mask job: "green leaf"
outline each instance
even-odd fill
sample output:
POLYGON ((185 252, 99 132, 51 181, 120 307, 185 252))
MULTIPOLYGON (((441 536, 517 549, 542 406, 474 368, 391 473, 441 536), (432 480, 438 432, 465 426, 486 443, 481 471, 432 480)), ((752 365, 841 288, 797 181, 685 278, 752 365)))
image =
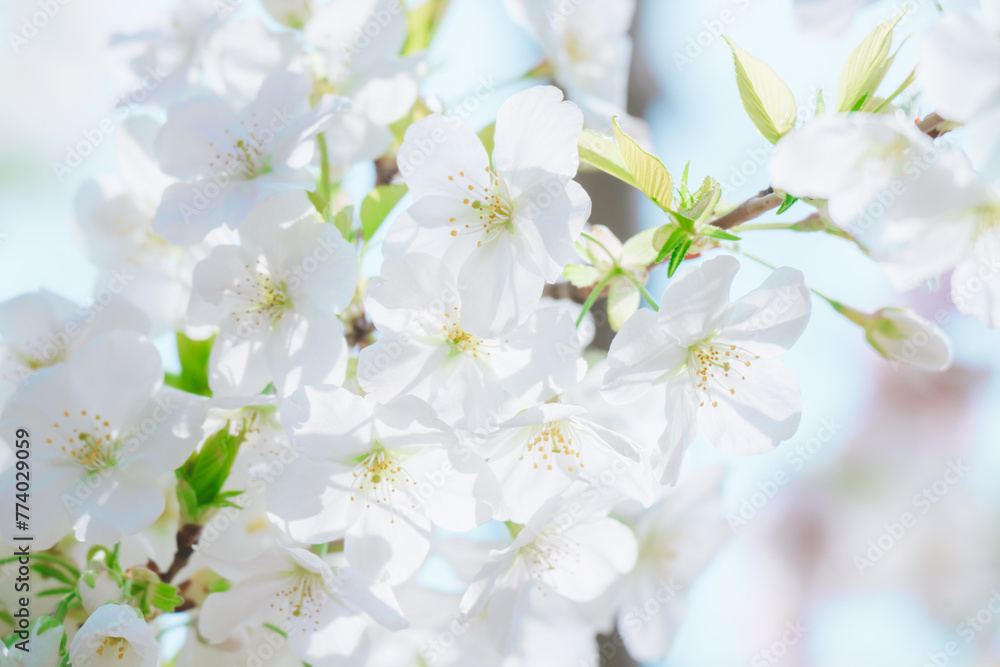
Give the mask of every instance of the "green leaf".
POLYGON ((675 250, 668 267, 668 277, 673 277, 685 257, 693 242, 691 239, 687 239, 682 245, 675 250))
POLYGON ((825 111, 825 102, 822 89, 817 90, 816 115, 819 116, 824 115, 825 111))
MULTIPOLYGON (((683 229, 678 227, 673 230, 664 242, 656 258, 655 263, 663 262, 678 246, 688 238, 688 233, 683 229)), ((672 226, 666 225, 659 230, 663 230, 672 226)))
MULTIPOLYGON (((424 50, 429 47, 441 23, 451 0, 429 0, 412 10, 408 10, 406 14, 407 32, 406 41, 402 51, 402 55, 410 55, 424 50)), ((401 7, 401 3, 395 5, 397 9, 401 7)), ((391 16, 389 20, 395 20, 391 16)))
MULTIPOLYGON (((216 501, 228 476, 240 446, 245 438, 244 430, 234 436, 229 430, 229 422, 225 426, 207 439, 200 450, 194 454, 178 472, 188 484, 195 495, 197 508, 209 506, 216 501)), ((190 505, 190 496, 183 501, 190 505)), ((178 494, 180 500, 180 490, 178 494)))
POLYGON ((846 112, 859 108, 865 98, 872 96, 883 78, 890 62, 890 51, 894 29, 907 10, 903 9, 896 17, 877 26, 850 55, 839 77, 836 99, 836 108, 838 112, 846 112))
POLYGON ((861 96, 858 100, 850 110, 852 112, 856 112, 861 110, 865 102, 868 98, 868 92, 861 96))
POLYGON ((169 386, 194 394, 210 397, 212 396, 208 381, 208 363, 215 336, 204 340, 192 340, 179 330, 176 334, 176 340, 181 370, 180 374, 165 373, 165 383, 169 386))
POLYGON ((184 598, 179 593, 179 589, 175 586, 161 582, 150 582, 148 585, 146 595, 149 604, 156 608, 169 613, 184 602, 184 598))
POLYGON ((713 213, 721 198, 722 190, 718 182, 713 177, 706 177, 698 191, 693 194, 691 207, 683 211, 692 221, 692 230, 699 230, 706 223, 713 213))
POLYGON ((700 235, 711 238, 720 240, 735 241, 741 240, 740 237, 734 235, 720 228, 711 226, 704 226, 700 231, 700 235))
POLYGON ((75 586, 77 581, 61 569, 41 563, 35 563, 31 566, 35 571, 45 577, 53 579, 71 586, 75 586))
POLYGON ((901 94, 915 81, 916 75, 915 69, 910 72, 908 76, 891 94, 872 109, 872 113, 880 113, 886 106, 890 105, 893 100, 901 94))
POLYGON ((621 180, 632 187, 639 188, 622 155, 622 151, 614 140, 601 134, 588 130, 584 130, 579 137, 578 146, 579 153, 582 163, 603 171, 621 180))
POLYGON ((361 207, 362 236, 365 241, 370 240, 390 212, 407 192, 407 187, 402 184, 390 184, 376 187, 364 200, 361 207))
POLYGON ((792 93, 788 87, 767 64, 744 51, 731 40, 725 37, 733 52, 736 70, 738 88, 743 105, 752 122, 765 139, 773 144, 794 127, 797 113, 797 106, 792 93))
POLYGON ((632 138, 622 130, 616 116, 613 123, 617 141, 623 158, 637 185, 650 199, 664 210, 670 211, 673 201, 673 185, 672 178, 669 172, 660 160, 646 151, 632 138))
POLYGON ((354 214, 354 206, 346 206, 335 215, 331 223, 339 230, 343 238, 350 242, 354 240, 353 218, 354 214))
POLYGON ((792 205, 798 201, 798 198, 786 193, 785 198, 783 202, 777 211, 777 215, 781 214, 788 210, 792 205))
POLYGON ((697 228, 696 221, 676 211, 669 211, 669 215, 675 220, 681 229, 682 229, 690 235, 695 235, 697 228))
POLYGON ((181 472, 179 469, 176 490, 176 494, 179 502, 182 524, 196 523, 198 518, 198 500, 197 495, 192 487, 184 478, 180 477, 181 472))

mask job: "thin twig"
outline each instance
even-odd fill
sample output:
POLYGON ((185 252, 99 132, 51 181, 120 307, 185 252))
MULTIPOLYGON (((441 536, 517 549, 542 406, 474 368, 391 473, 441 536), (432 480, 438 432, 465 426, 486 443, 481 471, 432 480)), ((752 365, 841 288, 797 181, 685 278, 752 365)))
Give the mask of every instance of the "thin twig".
POLYGON ((756 218, 771 210, 780 207, 784 200, 784 196, 774 193, 772 189, 768 188, 727 213, 712 221, 712 225, 722 229, 729 229, 743 223, 756 218))

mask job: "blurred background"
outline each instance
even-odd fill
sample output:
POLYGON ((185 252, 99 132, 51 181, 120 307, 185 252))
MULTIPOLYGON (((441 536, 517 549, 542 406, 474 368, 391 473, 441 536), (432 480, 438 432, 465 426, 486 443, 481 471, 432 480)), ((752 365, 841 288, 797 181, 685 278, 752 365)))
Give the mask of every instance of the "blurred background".
MULTIPOLYGON (((685 463, 691 469, 719 463, 727 467, 724 502, 733 537, 690 591, 687 616, 663 665, 672 667, 758 665, 834 667, 1000 666, 996 616, 1000 613, 1000 425, 1000 335, 953 311, 946 281, 906 295, 893 291, 878 266, 852 245, 835 238, 787 232, 758 232, 746 236, 743 247, 774 264, 799 267, 814 288, 864 311, 902 304, 940 322, 953 339, 957 364, 951 371, 934 376, 891 365, 873 353, 858 330, 817 299, 808 332, 785 358, 803 387, 803 419, 798 435, 770 454, 747 458, 728 457, 698 442, 685 463)), ((723 183, 725 200, 736 204, 767 186, 768 143, 757 134, 741 107, 724 32, 744 49, 767 62, 789 84, 806 119, 814 112, 817 89, 832 97, 840 70, 849 53, 876 24, 909 7, 895 34, 909 35, 884 86, 891 90, 914 66, 921 37, 940 9, 930 0, 815 0, 795 3, 790 0, 641 0, 633 27, 636 43, 629 111, 648 120, 654 148, 675 175, 689 162, 693 184, 710 174, 723 183)), ((121 115, 113 105, 137 83, 107 46, 112 33, 135 31, 151 13, 169 5, 158 0, 66 0, 38 33, 15 49, 9 38, 39 6, 38 0, 4 0, 1 11, 0 79, 5 93, 0 113, 0 300, 43 287, 83 304, 91 302, 96 274, 79 250, 70 225, 77 188, 87 177, 116 171, 113 128, 71 173, 60 176, 52 168, 78 142, 108 120, 118 127, 121 115)), ((518 79, 539 60, 537 46, 508 19, 501 0, 454 0, 430 56, 426 92, 444 100, 464 98, 484 75, 503 82, 470 123, 485 125, 503 98, 528 83, 518 79)), ((623 233, 663 223, 661 211, 600 175, 582 178, 595 201, 593 220, 623 233)), ((768 271, 746 261, 737 282, 738 295, 758 285, 768 271)), ((783 215, 792 220, 809 213, 798 204, 783 215)), ((651 292, 659 293, 666 275, 657 275, 651 292)), ((921 115, 931 112, 916 98, 912 108, 921 115)), ((160 342, 169 358, 169 336, 160 342)))

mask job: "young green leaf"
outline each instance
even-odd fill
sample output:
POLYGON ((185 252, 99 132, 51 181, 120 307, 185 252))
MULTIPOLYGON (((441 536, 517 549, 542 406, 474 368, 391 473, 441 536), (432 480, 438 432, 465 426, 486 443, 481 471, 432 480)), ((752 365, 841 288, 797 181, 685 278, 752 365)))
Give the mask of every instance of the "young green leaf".
POLYGON ((673 185, 672 178, 669 172, 660 160, 646 151, 631 137, 622 130, 616 117, 613 122, 619 149, 638 188, 644 192, 650 199, 664 210, 668 211, 672 208, 673 198, 673 185))
POLYGON ((149 582, 146 594, 148 601, 152 606, 165 612, 173 612, 173 610, 184 602, 184 598, 179 593, 179 589, 172 585, 161 582, 149 582))
POLYGON ((836 99, 836 108, 838 112, 847 112, 859 107, 864 103, 864 99, 872 96, 884 76, 890 62, 890 51, 894 29, 905 13, 905 8, 895 17, 877 26, 851 54, 839 78, 836 99))
POLYGON ((578 146, 580 158, 582 163, 605 172, 621 180, 632 187, 639 188, 626 162, 618 145, 614 140, 601 134, 588 130, 584 130, 579 137, 578 146))
MULTIPOLYGON (((678 227, 672 231, 660 249, 655 261, 655 263, 663 262, 676 248, 688 238, 688 233, 682 228, 678 227)), ((668 226, 660 227, 661 230, 668 226)))
POLYGON ((700 235, 707 237, 720 240, 735 241, 741 240, 740 237, 734 235, 720 228, 707 225, 700 230, 700 235))
POLYGON ((785 198, 783 202, 777 211, 778 216, 783 213, 789 209, 794 203, 798 201, 798 198, 790 195, 786 193, 785 198))
POLYGON ((668 277, 673 277, 685 257, 693 242, 690 238, 675 250, 668 267, 668 277))
MULTIPOLYGON (((240 446, 245 438, 245 431, 234 435, 229 432, 229 422, 225 426, 207 439, 200 450, 192 456, 179 472, 189 484, 194 493, 199 508, 209 506, 215 502, 228 476, 240 446)), ((185 501, 190 502, 189 497, 185 501)))
POLYGON ((208 397, 212 396, 208 381, 208 362, 215 337, 204 340, 194 340, 187 337, 184 333, 177 331, 176 336, 176 341, 181 369, 181 374, 165 373, 165 383, 169 386, 191 393, 208 397))
POLYGON ((788 87, 767 64, 739 48, 733 41, 725 37, 733 52, 735 62, 738 88, 743 105, 752 122, 765 139, 773 144, 794 127, 797 113, 797 107, 793 95, 788 87))
POLYGON ((407 192, 407 187, 402 184, 391 184, 377 187, 369 193, 363 202, 361 208, 362 236, 365 241, 370 240, 390 212, 407 192))

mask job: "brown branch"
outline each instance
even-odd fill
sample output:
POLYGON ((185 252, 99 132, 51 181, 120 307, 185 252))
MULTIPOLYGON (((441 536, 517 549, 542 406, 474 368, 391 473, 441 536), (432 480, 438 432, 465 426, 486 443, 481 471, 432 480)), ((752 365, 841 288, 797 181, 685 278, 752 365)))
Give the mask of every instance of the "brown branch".
POLYGON ((944 133, 939 127, 949 121, 943 118, 937 112, 932 112, 917 124, 917 127, 923 132, 932 138, 936 138, 944 133))
POLYGON ((724 229, 729 229, 748 221, 756 218, 763 214, 780 206, 784 200, 784 196, 774 193, 772 189, 768 188, 727 213, 712 221, 711 225, 724 229))
POLYGON ((177 549, 170 567, 160 575, 160 579, 165 583, 170 583, 174 576, 186 566, 194 551, 194 547, 197 543, 203 526, 196 524, 186 524, 178 530, 176 537, 177 549))

